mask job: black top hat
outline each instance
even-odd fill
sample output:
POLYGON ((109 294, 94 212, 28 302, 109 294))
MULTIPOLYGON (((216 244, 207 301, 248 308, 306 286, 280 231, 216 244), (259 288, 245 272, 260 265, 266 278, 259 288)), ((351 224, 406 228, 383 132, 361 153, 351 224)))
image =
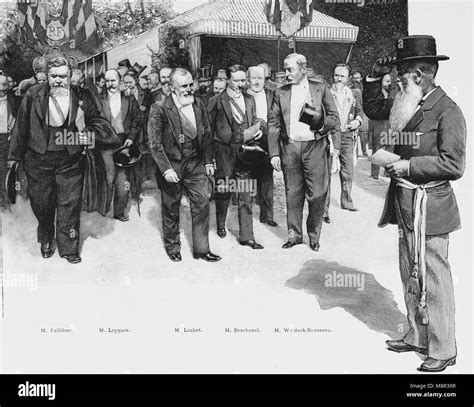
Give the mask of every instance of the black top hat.
POLYGON ((148 67, 146 66, 142 67, 139 63, 135 63, 132 68, 136 73, 137 71, 137 75, 140 76, 143 71, 148 67))
POLYGON ((209 66, 206 66, 199 68, 199 75, 198 80, 201 81, 207 81, 211 79, 210 71, 210 67, 209 66))
POLYGON ((125 59, 119 62, 118 63, 118 67, 123 67, 132 68, 131 64, 129 60, 130 59, 125 59))
POLYGON ((17 173, 18 166, 15 164, 8 170, 7 175, 5 181, 5 189, 9 200, 11 204, 15 204, 16 200, 16 184, 18 180, 18 171, 17 173))
POLYGON ((396 58, 395 63, 419 59, 448 60, 450 57, 443 55, 437 55, 436 42, 434 37, 427 35, 414 35, 412 36, 404 37, 397 40, 395 45, 396 49, 396 58))
POLYGON ((113 160, 115 165, 122 168, 129 168, 134 166, 140 162, 142 155, 140 149, 136 145, 132 144, 132 145, 128 147, 124 146, 117 150, 113 155, 113 160))

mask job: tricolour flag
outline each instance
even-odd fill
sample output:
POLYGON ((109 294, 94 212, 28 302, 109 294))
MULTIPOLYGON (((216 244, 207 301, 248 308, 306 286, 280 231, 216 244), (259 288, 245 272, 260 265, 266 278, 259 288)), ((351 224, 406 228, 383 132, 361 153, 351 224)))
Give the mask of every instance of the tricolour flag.
POLYGON ((37 50, 43 51, 53 47, 80 58, 85 56, 95 51, 99 45, 99 40, 94 16, 92 6, 92 0, 77 0, 71 1, 63 0, 62 5, 56 13, 48 8, 48 3, 44 1, 27 2, 23 0, 18 0, 18 22, 23 42, 27 45, 37 50))
POLYGON ((312 20, 313 14, 314 0, 267 0, 266 7, 266 14, 268 22, 274 25, 277 30, 282 32, 285 36, 290 37, 310 23, 312 20))

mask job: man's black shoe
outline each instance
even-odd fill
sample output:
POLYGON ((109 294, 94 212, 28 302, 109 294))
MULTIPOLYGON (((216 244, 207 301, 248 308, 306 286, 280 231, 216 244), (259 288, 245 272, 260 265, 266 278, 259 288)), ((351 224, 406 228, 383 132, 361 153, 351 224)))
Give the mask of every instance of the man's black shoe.
POLYGON ((80 263, 82 260, 80 256, 78 255, 63 255, 61 257, 66 259, 69 263, 74 264, 80 263))
POLYGON ((43 258, 49 258, 53 256, 55 252, 55 247, 53 243, 41 243, 41 253, 43 258))
POLYGON ((126 222, 130 220, 129 219, 127 216, 123 215, 118 215, 120 216, 114 216, 114 218, 122 222, 126 222))
POLYGON ((181 254, 178 252, 174 253, 172 253, 168 255, 170 259, 174 262, 178 262, 182 260, 181 254))
POLYGON ((411 352, 411 351, 416 352, 422 354, 427 354, 427 350, 423 348, 421 348, 408 344, 402 340, 389 340, 385 341, 386 345, 387 345, 387 349, 398 353, 411 352))
POLYGON ((195 259, 202 259, 209 262, 216 262, 221 260, 221 257, 210 252, 207 253, 203 255, 194 256, 195 259))
POLYGON ((418 371, 427 372, 431 372, 431 373, 444 371, 448 366, 452 366, 456 364, 456 357, 451 358, 446 360, 439 360, 429 357, 428 357, 421 366, 417 369, 418 371))
POLYGON ((311 250, 315 251, 319 251, 320 245, 319 243, 311 243, 310 246, 311 250))
POLYGON ((302 242, 293 242, 289 241, 285 243, 282 247, 284 249, 286 249, 294 247, 294 246, 302 244, 302 242))
POLYGON ((329 216, 329 215, 327 215, 323 217, 323 221, 328 224, 332 223, 331 222, 331 220, 329 216))
POLYGON ((253 249, 263 249, 264 247, 260 244, 256 242, 253 240, 250 240, 246 241, 240 242, 240 245, 245 246, 251 247, 253 249))
POLYGON ((217 233, 219 237, 224 238, 226 237, 227 233, 225 229, 226 228, 221 228, 217 230, 217 233))

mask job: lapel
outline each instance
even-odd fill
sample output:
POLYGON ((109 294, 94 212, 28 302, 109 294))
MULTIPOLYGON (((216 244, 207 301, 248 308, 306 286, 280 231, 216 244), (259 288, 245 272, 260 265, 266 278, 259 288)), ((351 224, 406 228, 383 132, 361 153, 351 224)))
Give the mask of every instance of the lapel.
POLYGON ((138 103, 140 107, 143 104, 144 96, 145 93, 143 89, 139 88, 141 87, 137 85, 138 93, 138 103))
POLYGON ((290 126, 290 114, 291 92, 291 86, 288 86, 288 88, 282 90, 280 96, 280 105, 284 120, 287 129, 289 132, 290 126))
POLYGON ((128 97, 125 96, 124 93, 121 93, 121 110, 122 120, 124 124, 129 108, 130 101, 129 98, 134 96, 132 95, 128 97))
POLYGON ((251 126, 252 125, 253 117, 251 117, 251 111, 252 113, 251 105, 251 101, 254 98, 246 94, 243 94, 242 97, 244 97, 245 107, 246 105, 246 110, 245 114, 247 122, 247 128, 251 126))
POLYGON ((49 86, 45 84, 40 90, 36 99, 34 103, 38 118, 43 122, 43 130, 46 137, 48 137, 48 119, 47 119, 49 104, 49 86))
POLYGON ((10 115, 15 116, 14 108, 15 104, 15 98, 12 94, 8 93, 7 96, 7 118, 11 117, 10 116, 10 115))
POLYGON ((273 91, 269 89, 265 89, 266 96, 267 102, 267 110, 270 110, 274 94, 274 91, 273 91))
POLYGON ((193 104, 193 108, 195 116, 197 132, 197 136, 199 143, 199 145, 202 145, 203 129, 202 121, 201 110, 199 106, 195 101, 193 104))
POLYGON ((34 102, 38 117, 46 122, 45 118, 47 114, 49 103, 49 87, 45 86, 38 92, 38 96, 34 102))
POLYGON ((101 94, 103 110, 108 122, 111 123, 112 121, 110 104, 110 100, 109 97, 108 92, 101 94))
POLYGON ((420 123, 424 118, 424 112, 432 109, 432 108, 441 98, 446 93, 438 86, 434 92, 430 94, 421 107, 407 124, 403 130, 405 132, 411 131, 415 129, 420 123))
MULTIPOLYGON (((164 104, 166 108, 167 114, 173 134, 178 145, 181 148, 180 138, 181 130, 179 114, 178 110, 173 100, 172 95, 166 97, 164 104)), ((197 124, 197 118, 196 121, 197 124)))
POLYGON ((221 102, 227 117, 229 124, 232 124, 232 113, 231 109, 229 96, 226 90, 221 95, 221 102))
POLYGON ((77 114, 79 106, 79 99, 72 87, 70 90, 70 103, 68 117, 69 115, 68 126, 75 121, 77 114))

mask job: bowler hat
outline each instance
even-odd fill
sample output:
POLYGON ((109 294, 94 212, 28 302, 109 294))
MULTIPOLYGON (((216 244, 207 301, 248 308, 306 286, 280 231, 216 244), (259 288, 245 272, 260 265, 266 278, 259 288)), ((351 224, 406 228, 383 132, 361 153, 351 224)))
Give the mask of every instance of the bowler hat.
POLYGON ((444 60, 448 60, 450 57, 443 55, 437 55, 436 43, 435 38, 429 35, 411 35, 413 36, 404 37, 396 40, 396 56, 395 63, 419 59, 444 60))
POLYGON ((134 166, 140 162, 142 155, 140 149, 135 145, 133 144, 128 147, 124 146, 117 150, 113 155, 113 160, 115 165, 122 168, 129 168, 134 166))

